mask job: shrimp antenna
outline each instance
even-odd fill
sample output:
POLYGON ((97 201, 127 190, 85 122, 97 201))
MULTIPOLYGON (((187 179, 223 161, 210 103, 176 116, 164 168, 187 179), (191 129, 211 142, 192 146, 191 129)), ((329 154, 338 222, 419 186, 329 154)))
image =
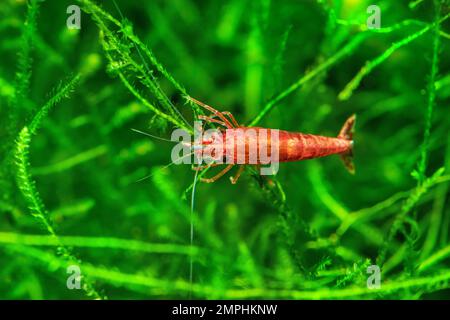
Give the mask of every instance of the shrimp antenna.
MULTIPOLYGON (((133 45, 137 52, 148 73, 155 84, 155 85, 157 89, 168 102, 169 104, 172 108, 177 114, 188 126, 188 127, 192 128, 192 127, 188 121, 184 118, 180 111, 176 108, 172 102, 167 96, 164 91, 160 88, 159 84, 151 71, 140 50, 138 46, 133 41, 133 45)), ((116 8, 122 20, 126 20, 123 14, 115 0, 113 0, 114 5, 116 8)))
POLYGON ((131 130, 137 133, 156 139, 163 141, 165 141, 174 143, 178 143, 178 141, 174 141, 157 136, 150 134, 146 132, 141 131, 137 129, 131 128, 131 130))
MULTIPOLYGON (((193 248, 194 238, 194 212, 195 198, 196 186, 198 179, 198 172, 200 171, 196 170, 194 177, 194 180, 191 195, 191 202, 190 223, 190 246, 191 250, 193 248)), ((193 298, 192 297, 193 274, 193 257, 194 256, 190 255, 190 259, 189 278, 189 282, 190 286, 189 291, 189 299, 193 298)))
MULTIPOLYGON (((140 182, 152 177, 154 174, 171 166, 175 164, 175 163, 173 160, 172 162, 165 166, 159 169, 151 174, 137 180, 134 182, 140 182)), ((195 152, 196 151, 192 152, 183 156, 176 160, 181 160, 185 158, 189 157, 195 153, 195 152)))

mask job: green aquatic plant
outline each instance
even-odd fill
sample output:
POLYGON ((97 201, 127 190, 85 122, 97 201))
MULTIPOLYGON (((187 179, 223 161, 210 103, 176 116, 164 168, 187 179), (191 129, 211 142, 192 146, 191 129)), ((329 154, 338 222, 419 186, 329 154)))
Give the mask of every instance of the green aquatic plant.
POLYGON ((380 1, 382 28, 369 30, 366 23, 368 1, 238 1, 153 1, 145 5, 136 2, 77 0, 82 12, 80 31, 66 28, 66 2, 18 1, 7 0, 0 3, 0 134, 2 138, 0 177, 0 290, 2 299, 83 298, 219 298, 236 299, 259 298, 290 299, 448 299, 450 287, 449 210, 450 152, 448 105, 450 100, 449 21, 449 2, 444 0, 400 2, 380 1), (223 179, 211 184, 196 183, 206 172, 195 173, 187 166, 169 165, 172 144, 135 133, 141 131, 166 139, 176 127, 192 133, 191 123, 202 110, 185 99, 192 96, 222 111, 231 111, 241 124, 336 136, 341 123, 352 113, 358 114, 355 143, 356 176, 350 177, 337 159, 329 158, 282 164, 278 176, 262 176, 250 166, 236 186, 223 179), (80 266, 83 291, 66 287, 68 265, 80 266), (381 287, 368 288, 369 266, 378 265, 381 270, 381 287))
MULTIPOLYGON (((79 76, 76 76, 64 86, 60 86, 55 89, 55 92, 50 99, 39 111, 28 126, 23 127, 17 138, 15 155, 17 170, 17 184, 25 199, 28 204, 28 208, 31 214, 42 224, 44 228, 52 237, 55 241, 60 242, 48 212, 45 207, 37 190, 35 182, 30 174, 29 151, 31 136, 35 134, 42 121, 48 113, 50 109, 62 99, 68 96, 71 91, 79 80, 79 76)), ((61 244, 58 247, 58 252, 67 260, 69 264, 75 264, 80 265, 81 261, 72 254, 70 249, 61 244)), ((100 296, 88 278, 84 277, 84 283, 83 288, 88 296, 98 299, 100 296)))

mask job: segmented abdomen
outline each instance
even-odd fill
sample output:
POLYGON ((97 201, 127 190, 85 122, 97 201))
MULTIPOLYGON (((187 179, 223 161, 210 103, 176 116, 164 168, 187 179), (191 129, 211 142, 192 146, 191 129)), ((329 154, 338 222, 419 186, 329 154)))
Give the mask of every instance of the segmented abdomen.
POLYGON ((322 157, 334 154, 339 154, 351 151, 352 141, 338 138, 307 134, 287 132, 288 131, 280 131, 280 143, 279 148, 280 162, 295 161, 322 157))
POLYGON ((343 139, 308 134, 296 133, 281 130, 251 127, 253 128, 247 128, 227 129, 223 135, 224 147, 224 156, 228 158, 227 163, 244 164, 265 164, 269 162, 285 162, 302 160, 321 157, 333 154, 345 153, 351 150, 351 141, 343 139))

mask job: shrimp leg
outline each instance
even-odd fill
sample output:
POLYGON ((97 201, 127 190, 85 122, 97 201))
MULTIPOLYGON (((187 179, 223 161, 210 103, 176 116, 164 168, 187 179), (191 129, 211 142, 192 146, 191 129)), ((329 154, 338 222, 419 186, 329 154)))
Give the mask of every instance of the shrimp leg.
POLYGON ((222 115, 227 115, 231 120, 231 121, 236 128, 239 128, 240 126, 234 117, 231 112, 225 111, 220 113, 224 114, 222 115))
POLYGON ((233 126, 223 114, 217 110, 207 105, 202 102, 195 99, 189 96, 188 95, 187 99, 206 109, 211 112, 222 120, 226 125, 226 127, 231 128, 233 128, 233 126))
MULTIPOLYGON (((237 128, 241 127, 234 117, 231 112, 225 111, 221 112, 218 112, 225 116, 228 116, 235 128, 237 128)), ((212 121, 209 119, 213 119, 219 116, 215 115, 211 115, 210 117, 202 116, 204 115, 199 115, 198 118, 207 120, 213 122, 220 123, 216 121, 212 121)), ((221 123, 222 125, 226 127, 226 125, 221 123)))
POLYGON ((219 120, 213 119, 215 116, 210 117, 202 115, 200 115, 199 114, 198 119, 204 120, 208 122, 211 122, 219 124, 225 127, 229 128, 231 128, 227 126, 224 122, 219 120))
POLYGON ((198 171, 211 167, 215 167, 223 164, 221 163, 213 163, 209 164, 200 166, 194 167, 193 168, 194 171, 198 171))
POLYGON ((234 165, 235 164, 230 164, 215 176, 211 178, 201 178, 201 180, 202 182, 211 183, 215 182, 217 180, 230 170, 234 165))
POLYGON ((245 167, 243 166, 245 165, 241 165, 238 170, 234 177, 230 177, 230 180, 232 184, 236 184, 245 167))

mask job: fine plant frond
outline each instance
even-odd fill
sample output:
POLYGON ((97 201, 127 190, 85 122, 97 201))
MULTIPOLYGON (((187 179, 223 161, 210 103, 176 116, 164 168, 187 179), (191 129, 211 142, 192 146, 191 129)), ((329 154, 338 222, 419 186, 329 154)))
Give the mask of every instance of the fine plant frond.
MULTIPOLYGON (((350 98, 353 93, 359 86, 363 78, 372 72, 373 68, 374 69, 388 59, 395 51, 404 46, 410 43, 423 35, 434 28, 438 28, 438 25, 450 17, 450 13, 442 18, 427 26, 423 28, 419 31, 400 40, 394 43, 386 50, 380 55, 374 59, 367 62, 339 94, 339 100, 346 100, 350 98)), ((439 32, 437 32, 437 37, 439 40, 439 32)))
POLYGON ((48 113, 51 108, 57 104, 63 99, 68 98, 73 91, 75 87, 79 81, 81 76, 77 75, 63 85, 62 81, 53 91, 50 95, 52 96, 41 109, 37 113, 29 125, 29 132, 31 135, 35 134, 37 130, 48 113))
MULTIPOLYGON (((384 285, 379 289, 375 290, 359 286, 352 286, 347 288, 331 290, 327 289, 307 291, 293 290, 278 290, 262 288, 254 288, 223 290, 210 286, 195 284, 191 286, 188 282, 182 280, 170 281, 162 280, 158 278, 146 276, 139 274, 129 274, 118 271, 86 264, 83 269, 96 279, 102 280, 127 289, 133 291, 140 292, 140 288, 145 288, 149 290, 150 295, 158 296, 178 292, 187 292, 192 290, 196 297, 205 298, 220 292, 221 296, 227 299, 253 299, 257 298, 284 299, 325 299, 364 298, 382 295, 386 296, 407 289, 415 289, 419 288, 424 292, 431 292, 446 289, 450 287, 450 269, 444 269, 439 273, 432 276, 419 277, 407 279, 399 279, 388 283, 384 285)), ((62 261, 53 255, 41 250, 30 247, 17 246, 12 249, 17 252, 33 258, 41 263, 46 265, 50 263, 58 269, 65 267, 62 261)))
POLYGON ((303 76, 296 81, 287 88, 266 103, 259 114, 250 122, 249 126, 255 126, 279 103, 302 86, 329 68, 337 63, 342 59, 353 52, 363 41, 367 36, 367 34, 358 34, 337 52, 332 56, 312 70, 308 72, 303 76))
POLYGON ((32 215, 39 219, 46 229, 51 235, 55 235, 54 229, 49 220, 48 213, 45 209, 42 201, 35 184, 29 172, 29 148, 31 139, 31 135, 28 127, 24 127, 20 132, 16 144, 16 150, 15 154, 17 169, 17 181, 19 188, 29 205, 29 209, 32 215))
POLYGON ((149 61, 154 69, 162 74, 165 78, 171 82, 174 86, 182 95, 186 94, 185 90, 165 69, 156 59, 152 52, 134 35, 132 26, 130 22, 125 19, 121 22, 114 18, 92 2, 88 0, 79 0, 85 10, 90 14, 101 30, 102 41, 101 41, 110 65, 109 70, 118 74, 121 80, 129 91, 145 105, 159 116, 172 123, 177 127, 191 131, 189 126, 164 92, 162 91, 156 78, 144 59, 142 52, 149 61), (169 114, 160 110, 151 103, 147 101, 129 81, 130 76, 136 79, 143 85, 156 97, 159 103, 169 114), (142 60, 142 64, 137 61, 133 56, 132 50, 137 51, 138 56, 142 60), (113 25, 117 30, 112 30, 113 25), (123 40, 128 40, 128 43, 123 40))
MULTIPOLYGON (((64 86, 60 85, 49 100, 39 111, 30 123, 29 127, 25 126, 20 132, 16 141, 15 156, 17 171, 16 169, 17 184, 28 205, 30 212, 44 227, 58 245, 58 252, 70 263, 82 263, 73 254, 70 249, 61 244, 55 230, 54 225, 37 189, 36 184, 32 177, 30 172, 29 151, 32 134, 35 134, 41 123, 48 113, 49 109, 63 99, 68 97, 70 92, 78 81, 80 76, 76 76, 64 86)), ((83 288, 87 295, 97 299, 101 297, 88 278, 84 283, 83 288)))
MULTIPOLYGON (((16 144, 16 153, 15 153, 17 169, 17 181, 19 188, 28 204, 29 209, 32 215, 37 218, 58 245, 58 252, 70 263, 75 263, 79 264, 82 262, 75 257, 68 248, 62 245, 55 231, 53 224, 37 190, 35 182, 32 178, 30 173, 29 154, 29 148, 31 139, 31 135, 28 127, 24 127, 19 134, 16 144)), ((84 283, 83 288, 88 296, 92 297, 97 299, 101 297, 95 289, 89 279, 86 279, 84 283)))
POLYGON ((18 56, 18 69, 15 80, 16 94, 11 102, 11 108, 22 109, 25 107, 19 104, 22 104, 28 92, 32 70, 32 56, 31 56, 36 36, 37 22, 36 22, 39 11, 39 0, 32 0, 28 2, 28 7, 26 21, 23 28, 20 50, 18 56))
MULTIPOLYGON (((438 67, 440 44, 440 23, 434 23, 433 48, 431 67, 428 84, 428 97, 425 121, 425 125, 423 142, 421 148, 421 156, 418 165, 416 177, 419 183, 423 183, 426 177, 426 172, 428 153, 430 146, 430 135, 433 111, 436 97, 436 91, 435 82, 437 81, 439 65, 438 67)), ((435 1, 435 21, 440 21, 442 3, 435 1)))
POLYGON ((9 244, 14 244, 30 246, 48 246, 52 247, 56 246, 81 247, 91 248, 124 250, 137 251, 149 253, 171 254, 192 255, 197 255, 201 253, 201 249, 194 246, 187 246, 171 244, 153 243, 147 243, 140 241, 125 239, 98 237, 66 236, 59 236, 31 235, 11 233, 4 232, 0 232, 0 243, 9 244))
POLYGON ((435 184, 437 180, 441 177, 445 169, 440 167, 431 177, 426 179, 423 184, 419 185, 410 195, 405 201, 402 207, 400 213, 396 217, 389 231, 385 242, 379 254, 377 261, 378 263, 382 264, 385 260, 389 245, 393 240, 394 237, 397 233, 404 225, 407 220, 407 216, 415 206, 423 195, 428 192, 429 188, 435 184))

